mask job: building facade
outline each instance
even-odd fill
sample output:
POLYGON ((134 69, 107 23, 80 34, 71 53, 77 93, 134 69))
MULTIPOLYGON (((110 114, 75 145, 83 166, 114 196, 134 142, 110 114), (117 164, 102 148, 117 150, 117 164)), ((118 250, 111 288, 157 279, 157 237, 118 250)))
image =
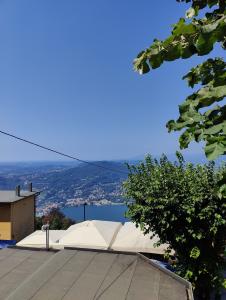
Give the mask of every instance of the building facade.
POLYGON ((40 193, 31 191, 30 192, 17 190, 15 191, 0 191, 0 240, 16 240, 17 242, 24 238, 35 230, 35 202, 36 196, 40 193))

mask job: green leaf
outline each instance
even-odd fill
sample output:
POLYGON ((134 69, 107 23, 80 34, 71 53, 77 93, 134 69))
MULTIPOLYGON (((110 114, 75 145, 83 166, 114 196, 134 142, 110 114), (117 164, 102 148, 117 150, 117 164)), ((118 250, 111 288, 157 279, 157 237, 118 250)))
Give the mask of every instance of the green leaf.
POLYGON ((223 134, 225 134, 226 136, 226 121, 224 123, 223 121, 222 131, 223 129, 223 134))
POLYGON ((168 47, 165 51, 165 55, 164 57, 166 61, 172 61, 180 57, 181 55, 181 45, 180 43, 176 43, 174 44, 170 47, 168 47))
POLYGON ((196 53, 196 51, 195 47, 188 45, 182 45, 181 48, 181 57, 184 59, 191 57, 192 55, 196 53))
POLYGON ((224 278, 223 283, 222 285, 224 289, 226 289, 226 279, 225 280, 224 278))
POLYGON ((190 253, 190 257, 196 259, 200 256, 200 249, 198 247, 194 247, 194 249, 193 247, 190 253))
POLYGON ((217 158, 219 155, 223 155, 225 153, 226 149, 225 145, 220 142, 213 142, 215 143, 207 144, 205 147, 205 153, 207 157, 209 160, 213 160, 217 158))
POLYGON ((191 24, 186 24, 184 17, 183 19, 182 17, 176 25, 175 23, 172 33, 174 36, 178 36, 187 34, 191 34, 196 32, 196 28, 193 24, 189 23, 191 24))
POLYGON ((222 131, 223 127, 223 124, 220 124, 210 127, 209 128, 204 130, 204 134, 206 134, 210 135, 215 134, 221 131, 222 131))
POLYGON ((189 143, 194 139, 194 134, 192 133, 188 130, 187 130, 180 136, 179 140, 181 148, 183 149, 187 148, 189 143))
POLYGON ((188 269, 185 275, 185 279, 186 277, 189 281, 190 278, 192 278, 193 274, 193 272, 189 270, 188 269))
POLYGON ((199 55, 205 55, 209 53, 213 48, 214 43, 217 41, 217 37, 213 34, 200 34, 195 44, 195 46, 199 55))
POLYGON ((152 68, 155 69, 159 67, 163 62, 163 58, 162 58, 161 54, 157 55, 151 57, 153 58, 149 60, 149 62, 152 68))

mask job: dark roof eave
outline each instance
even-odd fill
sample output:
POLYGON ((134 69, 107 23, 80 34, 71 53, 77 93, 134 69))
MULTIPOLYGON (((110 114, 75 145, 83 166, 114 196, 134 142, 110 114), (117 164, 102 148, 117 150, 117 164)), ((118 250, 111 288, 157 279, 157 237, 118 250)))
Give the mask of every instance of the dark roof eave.
POLYGON ((1 204, 10 204, 15 203, 22 200, 26 199, 33 196, 37 196, 41 194, 40 193, 43 191, 32 191, 30 195, 26 195, 22 196, 24 195, 18 196, 21 198, 17 199, 13 200, 15 201, 6 201, 4 202, 5 201, 0 201, 1 204))

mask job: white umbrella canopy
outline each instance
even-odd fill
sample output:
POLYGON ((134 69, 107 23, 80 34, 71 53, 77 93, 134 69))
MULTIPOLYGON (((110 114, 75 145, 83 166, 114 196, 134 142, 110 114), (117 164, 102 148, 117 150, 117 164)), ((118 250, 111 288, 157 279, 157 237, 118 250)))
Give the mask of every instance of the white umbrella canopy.
POLYGON ((140 228, 138 228, 131 222, 126 222, 119 231, 111 247, 112 250, 122 251, 135 252, 140 252, 158 254, 164 254, 164 250, 166 250, 168 246, 167 244, 164 244, 158 247, 154 247, 154 244, 159 240, 157 236, 153 237, 155 238, 150 238, 152 234, 150 233, 146 235, 144 235, 140 228))
MULTIPOLYGON (((46 232, 40 231, 42 230, 37 230, 16 244, 18 246, 23 247, 27 247, 42 248, 46 247, 46 232)), ((62 237, 66 230, 49 230, 49 244, 50 248, 58 248, 59 243, 58 242, 61 237, 62 237)))
POLYGON ((70 226, 63 236, 59 241, 59 244, 64 246, 73 247, 85 248, 94 249, 101 249, 105 250, 109 248, 116 235, 122 226, 121 222, 102 221, 96 220, 86 221, 70 226))

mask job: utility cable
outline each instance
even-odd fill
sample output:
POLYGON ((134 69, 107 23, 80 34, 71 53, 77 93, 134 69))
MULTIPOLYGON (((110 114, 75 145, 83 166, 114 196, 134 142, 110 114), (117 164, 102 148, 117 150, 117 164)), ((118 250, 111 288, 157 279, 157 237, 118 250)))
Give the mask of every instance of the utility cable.
POLYGON ((64 153, 48 147, 38 144, 26 139, 19 137, 7 132, 0 130, 1 135, 2 134, 10 137, 21 141, 32 145, 40 148, 54 153, 80 162, 94 166, 100 168, 117 173, 125 174, 128 175, 128 173, 124 171, 117 169, 113 168, 109 168, 95 163, 84 160, 81 159, 64 153))

